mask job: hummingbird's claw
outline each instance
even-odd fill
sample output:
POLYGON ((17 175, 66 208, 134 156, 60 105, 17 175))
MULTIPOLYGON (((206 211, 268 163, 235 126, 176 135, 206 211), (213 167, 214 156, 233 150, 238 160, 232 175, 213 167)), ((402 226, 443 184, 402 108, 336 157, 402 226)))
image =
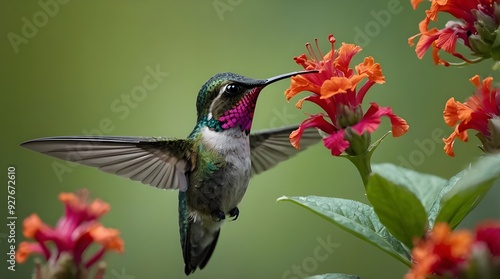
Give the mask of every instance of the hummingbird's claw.
POLYGON ((236 207, 231 210, 229 212, 230 217, 235 217, 231 220, 233 221, 237 220, 237 219, 239 215, 239 211, 238 207, 236 207))
POLYGON ((220 210, 215 210, 217 211, 213 211, 211 215, 212 219, 216 222, 219 222, 225 219, 225 214, 224 212, 220 210))

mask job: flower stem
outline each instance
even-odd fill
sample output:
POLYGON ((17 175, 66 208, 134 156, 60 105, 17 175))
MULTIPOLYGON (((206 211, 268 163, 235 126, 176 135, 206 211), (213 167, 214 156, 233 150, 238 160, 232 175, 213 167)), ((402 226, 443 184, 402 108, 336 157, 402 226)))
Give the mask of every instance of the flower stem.
POLYGON ((371 160, 371 153, 367 153, 367 154, 358 155, 354 156, 344 156, 348 159, 354 164, 358 171, 365 187, 366 188, 371 171, 372 173, 370 158, 371 160))

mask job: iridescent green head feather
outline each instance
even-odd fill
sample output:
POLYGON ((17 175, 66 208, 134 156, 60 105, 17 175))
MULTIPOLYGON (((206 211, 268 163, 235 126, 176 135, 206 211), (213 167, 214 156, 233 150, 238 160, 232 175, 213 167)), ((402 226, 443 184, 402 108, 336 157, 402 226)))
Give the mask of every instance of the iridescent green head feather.
POLYGON ((198 95, 196 105, 198 116, 198 120, 203 117, 214 113, 209 110, 215 106, 216 112, 224 110, 226 106, 228 110, 246 91, 259 86, 265 86, 266 80, 251 79, 240 75, 228 72, 219 73, 210 78, 201 88, 198 95), (226 99, 230 104, 222 104, 226 99), (227 86, 231 84, 240 88, 235 88, 231 86, 227 86), (211 105, 214 101, 218 104, 211 105))
POLYGON ((276 81, 299 74, 309 73, 318 71, 304 71, 290 73, 263 80, 250 78, 236 74, 227 72, 217 74, 208 80, 201 88, 198 95, 196 104, 198 117, 197 116, 198 127, 207 126, 213 130, 219 131, 239 126, 243 131, 249 132, 257 99, 260 92, 264 87, 276 81))

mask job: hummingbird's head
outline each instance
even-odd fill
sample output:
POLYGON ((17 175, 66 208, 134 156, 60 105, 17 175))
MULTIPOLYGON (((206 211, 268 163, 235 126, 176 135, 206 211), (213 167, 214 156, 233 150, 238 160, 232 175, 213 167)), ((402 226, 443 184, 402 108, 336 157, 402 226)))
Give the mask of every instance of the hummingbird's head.
POLYGON ((317 69, 312 71, 303 71, 284 74, 263 80, 250 78, 236 74, 227 72, 217 74, 208 80, 202 87, 198 95, 196 104, 198 116, 198 123, 203 123, 211 129, 219 131, 233 128, 239 126, 241 130, 249 133, 258 96, 261 90, 266 86, 276 81, 300 74, 311 73, 317 72, 317 69))

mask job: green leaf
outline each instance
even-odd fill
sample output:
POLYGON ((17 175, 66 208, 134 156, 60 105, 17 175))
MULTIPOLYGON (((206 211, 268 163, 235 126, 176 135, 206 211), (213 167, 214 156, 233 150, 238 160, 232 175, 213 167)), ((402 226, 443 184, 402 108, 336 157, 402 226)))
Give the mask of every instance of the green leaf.
POLYGON ((428 213, 435 201, 435 197, 440 193, 447 182, 446 179, 433 175, 421 173, 405 168, 387 163, 382 164, 376 164, 372 166, 373 173, 376 173, 395 184, 405 187, 416 195, 428 213))
POLYGON ((288 201, 301 206, 309 210, 318 215, 342 229, 371 244, 392 256, 408 266, 411 266, 409 250, 399 241, 387 231, 387 230, 380 222, 372 207, 360 202, 345 199, 313 196, 303 197, 289 197, 283 196, 277 201, 288 201))
POLYGON ((448 193, 451 190, 467 171, 463 170, 454 176, 448 181, 447 182, 441 190, 436 196, 434 201, 431 207, 428 211, 429 228, 432 229, 435 223, 435 220, 441 207, 441 201, 444 195, 448 193))
POLYGON ((443 196, 441 204, 441 208, 436 218, 436 222, 448 222, 453 229, 476 207, 493 184, 500 176, 500 155, 489 155, 483 157, 470 167, 462 177, 448 193, 443 196))
POLYGON ((425 210, 417 196, 405 187, 386 179, 377 173, 370 176, 366 189, 366 194, 381 222, 394 236, 409 248, 413 248, 413 239, 416 237, 420 238, 424 235, 427 225, 427 215, 425 210))
POLYGON ((388 131, 379 139, 372 144, 371 145, 369 148, 368 152, 370 157, 371 159, 371 157, 374 152, 378 147, 383 140, 390 134, 391 134, 391 131, 388 131))
POLYGON ((355 275, 344 274, 340 273, 330 273, 332 274, 327 274, 311 276, 306 278, 307 279, 360 279, 360 277, 355 275))

